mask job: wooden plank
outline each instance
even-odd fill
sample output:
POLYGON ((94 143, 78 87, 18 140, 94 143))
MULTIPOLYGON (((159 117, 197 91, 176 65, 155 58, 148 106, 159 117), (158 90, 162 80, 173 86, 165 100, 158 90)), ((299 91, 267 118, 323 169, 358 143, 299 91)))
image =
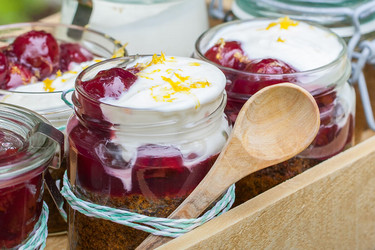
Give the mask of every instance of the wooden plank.
POLYGON ((62 234, 64 235, 52 236, 47 237, 46 245, 45 250, 64 250, 68 249, 68 241, 67 236, 66 234, 62 234))
POLYGON ((373 137, 356 146, 275 187, 187 234, 175 239, 159 249, 263 249, 288 249, 292 248, 307 249, 372 249, 375 245, 375 138, 373 137))

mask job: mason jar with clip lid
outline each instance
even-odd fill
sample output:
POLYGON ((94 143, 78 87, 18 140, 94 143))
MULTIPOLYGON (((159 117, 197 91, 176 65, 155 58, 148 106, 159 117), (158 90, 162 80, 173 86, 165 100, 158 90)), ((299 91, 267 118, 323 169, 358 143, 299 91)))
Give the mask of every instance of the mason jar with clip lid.
POLYGON ((170 57, 162 55, 158 56, 132 56, 104 61, 85 69, 77 78, 73 100, 75 113, 70 119, 67 126, 70 150, 70 164, 68 172, 71 187, 64 183, 63 195, 68 194, 72 203, 70 211, 69 244, 72 249, 134 248, 144 240, 150 231, 144 230, 146 225, 140 226, 133 220, 138 216, 167 217, 194 189, 210 169, 227 139, 230 131, 230 125, 223 111, 226 103, 225 78, 221 71, 209 63, 186 57, 170 57), (120 215, 126 212, 137 213, 130 224, 120 215), (101 211, 111 211, 114 216, 112 220, 101 215, 101 211), (83 207, 91 207, 89 211, 83 207))
MULTIPOLYGON (((34 22, 36 23, 19 23, 0 26, 0 66, 1 70, 0 83, 0 102, 21 106, 34 111, 45 117, 57 128, 64 132, 68 118, 73 112, 61 99, 62 90, 73 88, 75 78, 82 69, 105 58, 109 58, 119 52, 121 57, 127 51, 114 39, 102 33, 86 28, 71 25, 34 22), (35 46, 46 46, 45 51, 50 51, 47 55, 54 58, 50 61, 54 66, 49 75, 43 76, 39 75, 47 69, 41 67, 40 72, 34 67, 29 67, 33 60, 38 61, 41 56, 36 52, 41 50, 35 46), (3 67, 4 62, 9 69, 5 78, 3 67), (40 39, 38 43, 28 42, 28 39, 40 39), (58 51, 53 56, 51 51, 58 51), (27 52, 30 58, 24 57, 27 52), (44 40, 49 42, 40 42, 44 40)), ((49 233, 67 233, 67 224, 54 204, 52 198, 47 191, 43 197, 50 209, 48 225, 49 233)), ((62 166, 58 169, 49 169, 52 178, 56 180, 56 184, 61 187, 63 174, 67 168, 65 159, 62 166)))
POLYGON ((214 27, 202 34, 196 43, 195 57, 212 63, 223 71, 227 78, 226 88, 228 99, 225 111, 231 121, 235 122, 238 113, 248 98, 264 87, 284 82, 294 83, 308 90, 314 97, 319 107, 321 123, 317 136, 309 147, 297 156, 287 161, 262 170, 247 177, 236 183, 236 203, 239 204, 274 186, 339 153, 352 145, 354 140, 355 95, 353 87, 348 84, 351 69, 344 40, 328 29, 316 24, 293 20, 288 17, 278 19, 256 19, 231 21, 214 27))
POLYGON ((161 51, 178 56, 190 56, 194 47, 194 43, 198 36, 209 27, 206 4, 206 0, 96 0, 62 0, 61 23, 87 26, 105 33, 118 39, 124 43, 128 43, 128 50, 130 54, 150 54, 161 51))
MULTIPOLYGON (((43 202, 44 184, 46 179, 49 184, 48 190, 56 192, 57 188, 50 178, 47 168, 51 166, 59 167, 64 150, 64 135, 59 131, 49 124, 47 120, 41 116, 29 110, 16 106, 0 103, 0 229, 0 249, 13 249, 17 248, 32 249, 38 249, 44 244, 48 233, 47 228, 48 208, 43 202), (54 159, 58 148, 60 148, 59 159, 54 159)), ((57 197, 56 201, 60 201, 59 205, 63 204, 57 197)))
MULTIPOLYGON (((312 21, 329 28, 344 39, 348 44, 348 54, 349 58, 352 62, 352 74, 349 81, 357 89, 357 98, 362 100, 356 108, 357 118, 356 131, 362 131, 369 128, 375 131, 375 122, 373 110, 375 109, 375 102, 370 100, 375 100, 375 84, 372 84, 374 76, 375 54, 375 2, 366 0, 312 1, 306 0, 300 1, 286 0, 288 1, 274 0, 266 0, 262 1, 250 0, 233 0, 231 10, 225 13, 222 7, 222 0, 211 0, 209 13, 213 16, 224 20, 239 19, 243 20, 257 18, 278 18, 286 15, 296 20, 312 21), (367 124, 360 122, 366 120, 367 124)), ((362 141, 361 133, 357 133, 356 142, 362 141)))

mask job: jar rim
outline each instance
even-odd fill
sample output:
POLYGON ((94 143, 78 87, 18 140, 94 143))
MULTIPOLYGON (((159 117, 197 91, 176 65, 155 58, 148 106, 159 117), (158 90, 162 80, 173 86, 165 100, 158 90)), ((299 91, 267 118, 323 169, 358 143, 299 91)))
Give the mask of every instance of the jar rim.
POLYGON ((32 129, 39 123, 45 123, 50 124, 48 120, 35 112, 15 105, 4 103, 0 103, 0 119, 2 121, 0 129, 7 129, 4 120, 8 125, 10 124, 21 131, 22 129, 22 135, 20 132, 12 131, 13 132, 21 137, 26 141, 28 142, 26 146, 27 154, 22 155, 13 162, 0 163, 0 181, 7 180, 17 177, 23 174, 28 173, 43 166, 43 171, 45 166, 52 158, 55 155, 57 147, 57 143, 52 139, 46 136, 41 140, 37 140, 33 138, 35 134, 32 133, 32 129))
MULTIPOLYGON (((10 24, 0 25, 0 44, 9 44, 20 34, 32 30, 45 30, 52 33, 57 32, 53 35, 58 42, 73 42, 81 44, 93 54, 100 57, 110 56, 117 51, 123 48, 120 42, 111 36, 107 35, 104 33, 88 28, 75 25, 58 23, 30 22, 22 22, 10 24), (69 30, 85 32, 82 38, 78 40, 70 37, 68 33, 69 30), (94 39, 100 38, 112 46, 109 47, 98 46, 98 41, 94 39)), ((0 101, 29 108, 22 103, 23 98, 30 98, 27 103, 33 103, 39 99, 52 98, 55 100, 54 105, 46 107, 39 107, 42 105, 33 105, 31 109, 42 114, 47 116, 52 114, 57 115, 69 116, 71 114, 65 114, 72 110, 60 99, 61 95, 64 90, 58 90, 50 92, 42 91, 27 91, 0 89, 0 96, 4 96, 6 97, 0 101), (8 99, 7 95, 15 98, 8 99)), ((123 53, 127 54, 126 48, 123 53)), ((71 81, 74 81, 73 76, 71 81)))
MULTIPOLYGON (((344 0, 331 2, 325 1, 316 2, 308 1, 292 1, 292 3, 286 3, 278 0, 274 1, 270 1, 270 3, 260 3, 264 5, 259 7, 258 2, 251 0, 234 0, 231 8, 234 15, 240 19, 244 19, 266 17, 281 17, 286 15, 281 12, 286 11, 287 15, 292 16, 295 20, 310 21, 324 25, 332 29, 336 33, 345 38, 350 38, 354 33, 354 27, 352 23, 351 18, 348 14, 349 9, 353 9, 369 2, 366 0, 362 0, 359 4, 359 1, 344 0), (280 3, 282 6, 273 5, 272 2, 280 3), (252 2, 255 6, 249 6, 252 2), (321 7, 317 4, 326 5, 321 7), (315 8, 317 12, 312 12, 315 8), (333 10, 337 11, 337 15, 334 11, 333 10), (343 11, 340 14, 339 10, 343 11)), ((375 21, 375 16, 372 14, 372 18, 367 17, 361 25, 361 34, 366 35, 375 31, 374 25, 375 21)))
POLYGON ((319 28, 326 31, 334 36, 342 46, 342 48, 340 52, 334 60, 329 63, 313 69, 295 72, 294 73, 274 74, 254 73, 236 69, 220 65, 208 59, 200 49, 199 46, 203 38, 210 34, 214 33, 222 29, 233 25, 245 23, 249 23, 261 21, 274 21, 274 18, 255 18, 257 19, 240 20, 230 21, 216 26, 206 31, 199 36, 195 44, 195 51, 200 59, 213 64, 217 67, 231 73, 237 74, 241 74, 245 76, 250 76, 254 77, 259 76, 265 77, 269 76, 274 77, 297 77, 302 75, 318 73, 322 71, 326 70, 340 63, 341 58, 343 58, 347 52, 347 46, 344 40, 328 28, 318 24, 306 21, 300 21, 319 28))
POLYGON ((20 23, 15 23, 0 25, 0 35, 5 35, 2 33, 6 30, 11 30, 19 28, 24 28, 28 27, 32 28, 37 27, 46 27, 50 28, 59 27, 63 27, 69 29, 73 29, 81 31, 87 31, 91 33, 93 33, 102 37, 104 37, 113 43, 117 49, 121 49, 121 44, 114 38, 106 34, 96 30, 86 27, 84 27, 72 24, 55 23, 37 22, 18 22, 20 23))
MULTIPOLYGON (((124 62, 116 66, 125 65, 130 63, 142 57, 151 57, 154 55, 148 54, 136 55, 131 55, 127 56, 108 59, 97 63, 90 66, 85 69, 77 76, 75 84, 75 91, 86 98, 91 102, 109 107, 118 108, 122 108, 127 110, 140 111, 164 112, 160 110, 152 108, 143 108, 133 107, 119 106, 103 102, 99 100, 94 98, 86 93, 87 92, 82 89, 82 85, 80 83, 84 80, 82 80, 85 75, 92 70, 103 65, 124 61, 124 62)), ((222 75, 225 82, 225 77, 223 73, 219 70, 217 71, 222 75)), ((189 58, 193 60, 197 60, 199 59, 193 58, 189 58)), ((73 103, 75 96, 73 93, 73 103)), ((179 59, 179 56, 174 57, 179 59)), ((223 93, 225 90, 223 87, 223 93)), ((225 84, 222 86, 225 87, 225 84)), ((176 112, 177 110, 172 111, 176 112)), ((203 62, 206 63, 208 62, 203 62)))

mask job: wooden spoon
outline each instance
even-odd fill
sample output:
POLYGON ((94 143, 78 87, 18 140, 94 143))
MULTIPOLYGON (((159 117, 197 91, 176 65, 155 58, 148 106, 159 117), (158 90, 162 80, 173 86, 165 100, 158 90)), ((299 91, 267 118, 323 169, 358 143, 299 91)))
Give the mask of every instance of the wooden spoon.
MULTIPOLYGON (((245 104, 239 114, 232 132, 226 144, 211 170, 196 188, 168 218, 193 218, 198 216, 231 185, 249 174, 286 160, 298 154, 310 145, 319 130, 320 118, 318 107, 313 97, 304 89, 294 84, 288 83, 283 83, 264 88, 251 97, 245 104)), ((155 248, 173 238, 150 235, 137 249, 150 249, 155 248)))

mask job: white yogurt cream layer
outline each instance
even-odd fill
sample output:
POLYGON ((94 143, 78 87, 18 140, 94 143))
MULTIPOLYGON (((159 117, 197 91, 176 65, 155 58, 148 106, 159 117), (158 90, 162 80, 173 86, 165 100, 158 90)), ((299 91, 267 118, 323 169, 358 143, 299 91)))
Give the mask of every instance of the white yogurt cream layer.
POLYGON ((75 80, 78 75, 82 70, 91 65, 102 60, 103 59, 95 58, 94 60, 81 63, 70 63, 70 70, 63 73, 60 72, 41 81, 31 83, 20 86, 10 90, 0 90, 0 102, 3 102, 16 105, 21 106, 39 113, 44 116, 56 126, 62 126, 66 124, 66 120, 70 115, 72 110, 61 100, 61 91, 62 91, 74 88, 75 80))
POLYGON ((250 59, 265 58, 275 58, 283 61, 300 71, 304 71, 318 68, 333 62, 338 56, 343 49, 343 46, 335 35, 328 30, 302 22, 293 21, 286 16, 275 21, 265 20, 256 20, 249 22, 243 22, 223 28, 218 31, 207 45, 205 52, 221 39, 228 41, 238 41, 242 43, 242 47, 246 54, 250 59))
POLYGON ((101 98, 102 102, 118 106, 131 108, 144 109, 149 109, 163 111, 173 111, 182 110, 193 107, 197 108, 215 99, 223 92, 225 85, 225 79, 221 71, 212 65, 196 59, 180 57, 166 57, 163 55, 159 57, 142 57, 137 60, 128 66, 128 68, 137 65, 144 65, 145 67, 141 72, 137 73, 138 78, 134 84, 117 100, 110 98, 101 98))
MULTIPOLYGON (((137 79, 132 86, 117 99, 109 98, 102 98, 101 110, 106 119, 114 124, 123 124, 124 128, 120 130, 116 129, 111 141, 120 146, 123 159, 133 165, 137 157, 137 148, 146 144, 156 144, 175 147, 179 149, 184 159, 184 165, 193 171, 191 167, 213 155, 218 154, 226 141, 230 128, 227 121, 222 114, 226 101, 224 89, 226 82, 224 74, 216 67, 208 63, 191 58, 175 57, 161 57, 141 57, 126 67, 130 68, 136 65, 144 67, 137 75, 137 79), (196 124, 205 119, 219 108, 217 113, 212 117, 215 121, 206 120, 199 125, 196 124), (192 153, 198 157, 192 159, 188 157, 192 153), (141 128, 146 124, 150 127, 141 128)), ((122 180, 125 190, 131 190, 131 176, 127 173, 130 169, 123 170, 111 168, 111 166, 105 166, 106 172, 122 180)))

